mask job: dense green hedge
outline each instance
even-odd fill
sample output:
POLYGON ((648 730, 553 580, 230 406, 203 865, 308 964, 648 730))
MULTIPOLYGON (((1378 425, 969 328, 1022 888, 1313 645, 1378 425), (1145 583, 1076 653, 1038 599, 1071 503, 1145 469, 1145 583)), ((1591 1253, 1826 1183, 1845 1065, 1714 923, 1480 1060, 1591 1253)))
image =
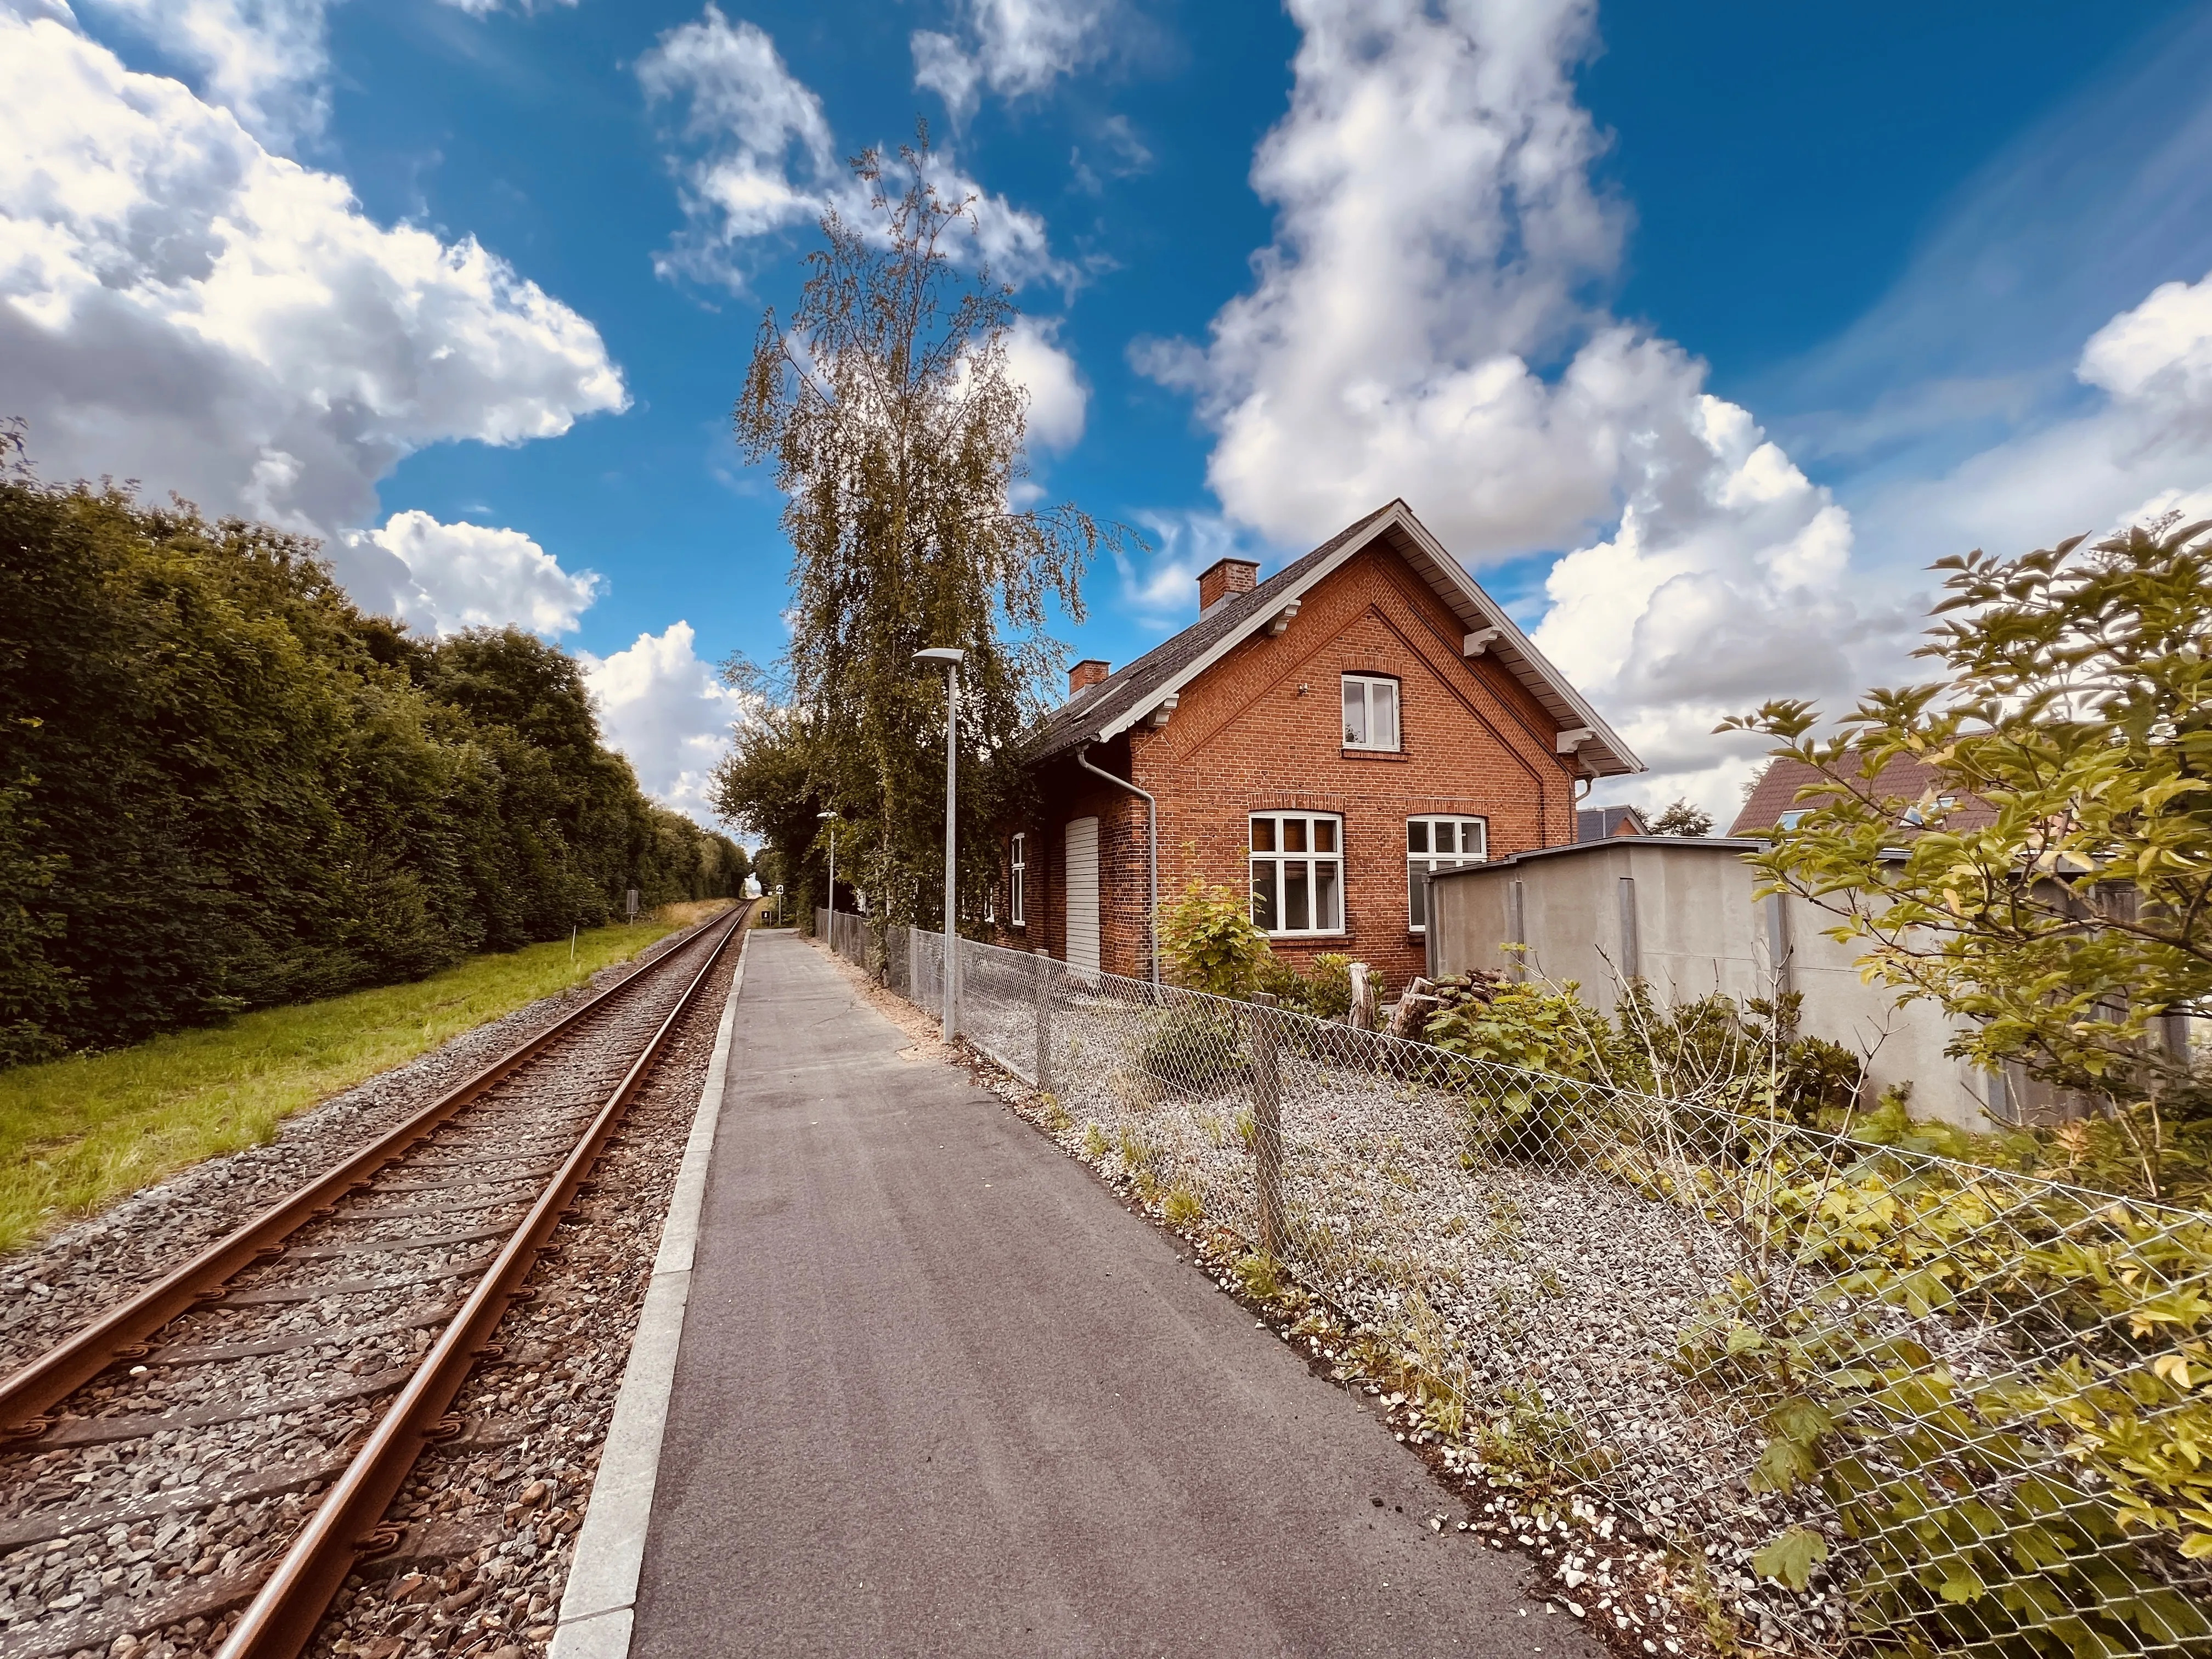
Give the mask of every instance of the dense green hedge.
POLYGON ((634 885, 647 904, 733 895, 747 870, 743 849, 646 800, 625 760, 600 746, 587 692, 574 659, 523 633, 481 631, 430 644, 352 606, 307 541, 266 526, 145 507, 115 489, 43 485, 21 476, 0 479, 0 1064, 122 1042, 224 1014, 425 975, 473 951, 507 949, 607 920, 634 885))

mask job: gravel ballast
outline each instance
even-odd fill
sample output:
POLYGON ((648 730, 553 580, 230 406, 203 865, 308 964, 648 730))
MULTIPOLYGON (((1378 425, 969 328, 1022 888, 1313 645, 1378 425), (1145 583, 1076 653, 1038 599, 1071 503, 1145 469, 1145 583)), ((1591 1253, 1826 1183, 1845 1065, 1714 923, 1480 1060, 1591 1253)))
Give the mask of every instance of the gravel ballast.
POLYGON ((0 1260, 0 1376, 12 1370, 326 1170, 588 999, 693 938, 696 929, 672 933, 566 993, 540 1000, 286 1119, 273 1140, 193 1166, 0 1260))
MULTIPOLYGON (((325 1218, 307 1222, 280 1255, 238 1275, 222 1295, 165 1327, 141 1364, 119 1364, 70 1398, 52 1430, 0 1462, 0 1657, 100 1652, 118 1659, 160 1659, 215 1650, 240 1607, 423 1354, 441 1327, 694 973, 709 943, 695 932, 667 940, 638 963, 686 955, 525 1063, 325 1218)), ((413 1526, 458 1482, 498 1476, 502 1459, 591 1409, 594 1381, 618 1379, 636 1312, 623 1287, 642 1229, 644 1269, 667 1191, 651 1170, 657 1127, 678 1100, 678 1157, 705 1063, 697 1029, 709 1045, 738 952, 732 944, 678 1023, 480 1366, 455 1400, 459 1432, 427 1454, 396 1508, 391 1548, 363 1577, 373 1584, 403 1569, 473 1561, 494 1587, 578 1513, 579 1483, 544 1517, 549 1484, 519 1501, 523 1537, 458 1503, 436 1507, 437 1527, 413 1526)), ((325 1115, 291 1176, 217 1183, 237 1208, 193 1241, 219 1234, 419 1108, 573 1006, 576 996, 545 1001, 415 1064, 406 1085, 352 1091, 368 1098, 334 1126, 325 1115)), ((320 1651, 349 1652, 343 1620, 319 1638, 320 1651)), ((595 1448, 604 1420, 567 1436, 580 1453, 595 1448)))

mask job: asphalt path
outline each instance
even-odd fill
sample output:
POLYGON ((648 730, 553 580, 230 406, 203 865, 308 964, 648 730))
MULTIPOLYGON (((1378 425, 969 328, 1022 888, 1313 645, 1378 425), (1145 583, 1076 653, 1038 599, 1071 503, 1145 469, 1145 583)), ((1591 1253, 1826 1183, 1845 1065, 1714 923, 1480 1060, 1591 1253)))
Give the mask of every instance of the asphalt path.
POLYGON ((753 938, 661 1455, 630 1651, 647 1659, 720 1655, 1577 1655, 1603 1653, 1580 1628, 1526 1596, 1522 1564, 1450 1528, 1463 1513, 1355 1396, 1319 1376, 1095 1180, 953 1066, 924 1058, 809 944, 768 932, 753 938))

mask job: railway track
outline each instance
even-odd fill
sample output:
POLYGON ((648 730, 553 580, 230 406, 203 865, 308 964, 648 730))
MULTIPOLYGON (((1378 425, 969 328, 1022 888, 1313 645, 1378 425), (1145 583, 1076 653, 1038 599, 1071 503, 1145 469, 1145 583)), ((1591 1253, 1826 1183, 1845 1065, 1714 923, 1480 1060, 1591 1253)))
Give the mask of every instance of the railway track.
POLYGON ((560 1020, 0 1383, 0 1659, 140 1651, 140 1638, 165 1631, 164 1651, 219 1650, 222 1659, 291 1659, 303 1650, 348 1572, 400 1541, 384 1515, 425 1448, 465 1431, 448 1409, 507 1310, 526 1295, 522 1283, 678 1024, 742 930, 750 906, 742 905, 560 1020))

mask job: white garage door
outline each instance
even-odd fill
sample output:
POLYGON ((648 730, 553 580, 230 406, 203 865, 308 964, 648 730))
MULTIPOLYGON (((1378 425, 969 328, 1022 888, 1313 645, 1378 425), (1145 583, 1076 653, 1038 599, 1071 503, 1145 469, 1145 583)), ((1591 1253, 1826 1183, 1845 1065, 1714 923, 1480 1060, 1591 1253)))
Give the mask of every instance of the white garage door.
POLYGON ((1069 821, 1065 830, 1063 876, 1066 896, 1066 959, 1069 965, 1095 974, 1100 968, 1098 866, 1098 820, 1093 816, 1069 821))

